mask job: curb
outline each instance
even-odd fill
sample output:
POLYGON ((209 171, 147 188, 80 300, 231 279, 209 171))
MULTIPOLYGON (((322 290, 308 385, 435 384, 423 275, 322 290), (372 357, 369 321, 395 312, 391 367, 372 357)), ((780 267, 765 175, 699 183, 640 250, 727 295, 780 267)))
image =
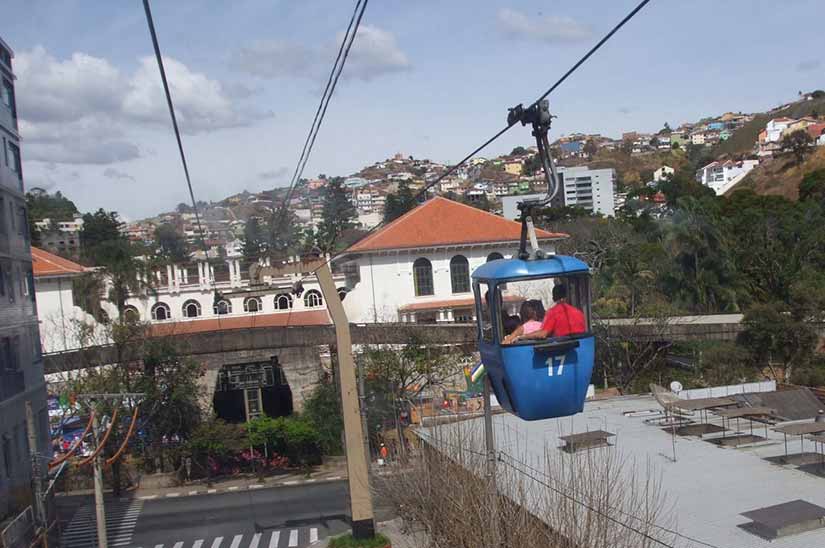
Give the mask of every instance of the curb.
MULTIPOLYGON (((231 486, 224 488, 214 488, 171 492, 163 494, 146 495, 134 497, 134 499, 143 501, 206 495, 258 490, 266 488, 289 487, 319 483, 324 483, 344 480, 347 477, 338 475, 322 478, 312 478, 304 480, 290 480, 264 484, 260 483, 243 486, 231 486)), ((123 500, 134 500, 132 499, 120 499, 123 500)))

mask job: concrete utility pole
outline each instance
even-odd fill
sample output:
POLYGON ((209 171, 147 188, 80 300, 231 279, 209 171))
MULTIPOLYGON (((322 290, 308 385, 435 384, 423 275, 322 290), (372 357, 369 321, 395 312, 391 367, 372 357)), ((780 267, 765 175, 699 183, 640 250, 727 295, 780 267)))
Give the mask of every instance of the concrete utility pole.
POLYGON ((375 534, 373 508, 369 487, 369 473, 367 453, 363 439, 364 435, 351 339, 350 326, 336 287, 327 261, 323 257, 274 267, 265 267, 257 265, 250 266, 250 279, 252 283, 259 282, 263 276, 284 276, 313 272, 318 280, 326 305, 335 327, 338 356, 338 371, 341 390, 342 410, 344 424, 352 523, 352 536, 357 539, 373 538, 375 534))
MULTIPOLYGON (((107 548, 108 544, 107 536, 103 487, 103 473, 102 475, 103 460, 102 451, 97 454, 94 460, 94 481, 95 503, 98 543, 98 548, 107 548)), ((99 422, 97 412, 93 416, 93 426, 92 431, 96 447, 99 442, 99 422)))
POLYGON ((489 523, 491 538, 491 546, 497 548, 500 546, 500 542, 498 522, 498 496, 496 478, 496 457, 494 433, 492 420, 491 393, 491 382, 488 375, 485 374, 484 381, 483 396, 485 436, 486 454, 487 452, 486 465, 486 472, 490 501, 490 512, 489 523))
POLYGON ((48 518, 45 505, 45 500, 43 480, 44 480, 41 465, 41 455, 38 451, 38 439, 36 425, 31 401, 26 401, 25 406, 27 430, 29 449, 32 461, 32 473, 35 501, 35 507, 38 521, 43 530, 48 529, 48 518))

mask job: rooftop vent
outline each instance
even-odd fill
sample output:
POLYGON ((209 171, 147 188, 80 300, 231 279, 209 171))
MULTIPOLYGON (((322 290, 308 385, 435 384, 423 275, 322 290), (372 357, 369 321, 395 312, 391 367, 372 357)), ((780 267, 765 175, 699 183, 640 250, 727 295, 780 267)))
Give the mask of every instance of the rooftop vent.
POLYGON ((741 515, 753 521, 738 526, 744 530, 768 540, 801 533, 825 527, 825 508, 816 505, 803 500, 798 499, 789 502, 745 512, 741 515))

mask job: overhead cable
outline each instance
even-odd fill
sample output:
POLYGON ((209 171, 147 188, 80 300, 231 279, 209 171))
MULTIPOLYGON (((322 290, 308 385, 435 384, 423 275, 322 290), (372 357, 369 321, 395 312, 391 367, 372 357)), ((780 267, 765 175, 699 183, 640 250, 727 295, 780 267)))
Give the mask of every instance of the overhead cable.
MULTIPOLYGON (((643 0, 618 23, 552 85, 533 102, 531 106, 538 104, 541 100, 545 99, 563 83, 577 70, 596 52, 648 4, 651 0, 643 0)), ((414 197, 414 201, 417 201, 442 180, 456 172, 460 167, 503 135, 519 122, 514 120, 500 130, 432 181, 424 186, 414 197)), ((367 237, 385 225, 383 219, 380 223, 368 230, 362 239, 367 237)), ((339 253, 330 257, 324 264, 328 264, 341 254, 339 253)), ((310 273, 315 274, 317 268, 310 273)))
POLYGON ((283 226, 293 192, 303 173, 316 139, 317 135, 326 113, 327 109, 357 33, 362 18, 367 5, 368 0, 358 0, 339 48, 311 126, 306 138, 298 161, 280 209, 278 224, 273 228, 275 232, 279 232, 283 226))
POLYGON ((204 234, 189 172, 180 132, 167 79, 162 57, 150 7, 149 0, 143 0, 144 8, 158 66, 175 135, 190 197, 202 246, 208 262, 208 250, 205 243, 204 234))

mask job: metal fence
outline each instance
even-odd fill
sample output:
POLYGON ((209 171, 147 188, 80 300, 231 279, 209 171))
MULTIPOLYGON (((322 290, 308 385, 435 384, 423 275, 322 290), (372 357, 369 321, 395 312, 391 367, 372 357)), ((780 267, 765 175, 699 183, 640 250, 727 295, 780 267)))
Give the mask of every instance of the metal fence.
POLYGON ((0 547, 5 548, 28 548, 34 539, 36 531, 33 509, 29 506, 5 527, 0 534, 0 547))

